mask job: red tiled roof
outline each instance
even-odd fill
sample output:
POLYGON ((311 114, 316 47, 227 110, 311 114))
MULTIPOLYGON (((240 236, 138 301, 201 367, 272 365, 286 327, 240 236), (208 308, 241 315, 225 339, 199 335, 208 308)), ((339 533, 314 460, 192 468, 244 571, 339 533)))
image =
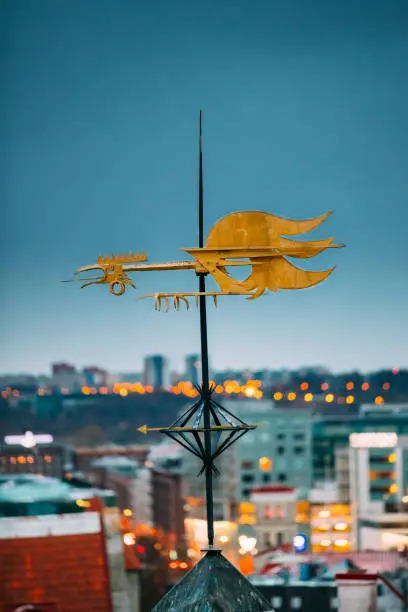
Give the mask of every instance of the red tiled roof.
POLYGON ((273 484, 254 488, 251 491, 251 493, 285 493, 294 492, 296 488, 285 485, 273 484))
POLYGON ((102 533, 88 534, 6 539, 0 539, 0 610, 3 612, 3 606, 14 607, 22 602, 39 605, 52 603, 59 612, 87 612, 94 610, 100 612, 112 612, 107 562, 102 533))

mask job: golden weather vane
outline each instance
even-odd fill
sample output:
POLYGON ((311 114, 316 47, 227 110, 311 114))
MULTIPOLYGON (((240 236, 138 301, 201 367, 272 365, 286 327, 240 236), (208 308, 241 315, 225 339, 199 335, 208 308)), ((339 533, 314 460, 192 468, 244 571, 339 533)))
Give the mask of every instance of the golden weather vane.
POLYGON ((287 259, 309 259, 329 248, 337 248, 343 245, 333 243, 333 238, 316 241, 303 242, 287 237, 300 236, 318 227, 331 213, 313 219, 298 221, 282 218, 266 212, 256 211, 235 212, 224 217, 213 226, 204 245, 203 228, 203 177, 201 125, 202 116, 200 111, 199 168, 199 204, 198 209, 199 247, 182 249, 193 258, 187 261, 148 263, 145 252, 126 255, 99 256, 96 264, 81 267, 74 273, 78 275, 92 271, 102 273, 99 277, 76 278, 83 288, 94 284, 107 285, 114 296, 123 295, 128 287, 136 288, 129 274, 135 272, 193 270, 199 278, 199 291, 189 292, 153 293, 140 298, 154 298, 155 307, 160 311, 162 300, 169 307, 169 298, 173 298, 174 306, 178 309, 182 301, 189 309, 188 297, 193 297, 200 308, 200 326, 202 385, 196 385, 198 400, 191 406, 168 427, 149 428, 146 424, 139 428, 140 433, 146 434, 150 431, 159 431, 178 443, 191 453, 202 460, 206 478, 206 495, 208 538, 209 548, 213 547, 214 529, 212 475, 218 472, 213 462, 238 439, 259 425, 247 424, 214 399, 215 385, 209 382, 206 298, 212 297, 215 304, 218 296, 244 295, 250 300, 258 298, 268 289, 272 291, 303 289, 316 285, 326 279, 335 268, 317 272, 304 271, 287 259), (233 277, 233 269, 242 266, 251 266, 251 272, 245 280, 239 281, 233 277), (219 291, 206 292, 206 275, 211 276, 219 286, 219 291))
MULTIPOLYGON (((147 263, 146 253, 99 257, 96 264, 85 266, 78 269, 74 274, 95 271, 103 273, 100 277, 74 279, 83 283, 81 288, 95 284, 108 285, 111 293, 117 296, 124 294, 128 286, 135 288, 128 273, 134 272, 192 270, 199 274, 211 275, 218 285, 221 291, 205 292, 205 296, 213 297, 215 306, 218 296, 245 295, 250 301, 259 297, 268 289, 272 291, 304 289, 315 285, 326 279, 335 268, 316 272, 302 270, 286 258, 307 259, 315 256, 329 248, 338 248, 344 245, 333 244, 333 238, 308 242, 290 239, 286 237, 302 235, 318 227, 331 213, 312 219, 299 221, 282 218, 266 212, 256 211, 243 211, 229 214, 217 222, 210 231, 204 248, 185 248, 184 251, 194 258, 189 261, 147 263), (252 269, 248 277, 242 281, 236 280, 233 276, 232 268, 249 265, 252 269)), ((181 301, 189 308, 188 297, 194 297, 198 306, 199 292, 160 292, 143 296, 138 299, 154 298, 156 309, 160 310, 162 301, 166 303, 166 312, 169 308, 169 298, 173 298, 174 308, 179 309, 181 301)))

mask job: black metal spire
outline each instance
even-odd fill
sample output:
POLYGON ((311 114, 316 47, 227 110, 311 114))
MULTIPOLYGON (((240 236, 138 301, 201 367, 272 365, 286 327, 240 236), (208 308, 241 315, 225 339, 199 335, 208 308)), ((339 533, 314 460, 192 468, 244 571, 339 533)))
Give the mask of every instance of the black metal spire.
MULTIPOLYGON (((202 382, 203 415, 204 427, 204 447, 206 456, 211 458, 211 432, 209 429, 211 425, 210 416, 210 398, 209 377, 207 321, 205 287, 205 273, 199 273, 199 290, 200 294, 199 298, 200 320, 201 356, 202 382)), ((214 538, 213 495, 213 472, 211 464, 207 464, 205 468, 206 494, 207 523, 208 543, 210 547, 213 546, 214 538)), ((203 167, 202 144, 202 112, 200 109, 199 124, 199 192, 198 211, 199 233, 199 248, 203 248, 204 244, 203 225, 203 167)))

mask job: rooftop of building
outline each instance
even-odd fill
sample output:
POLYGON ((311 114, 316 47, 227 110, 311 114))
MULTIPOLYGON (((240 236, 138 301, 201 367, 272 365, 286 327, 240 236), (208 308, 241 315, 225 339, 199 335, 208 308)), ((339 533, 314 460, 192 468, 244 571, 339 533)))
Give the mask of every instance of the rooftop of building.
POLYGON ((67 501, 88 500, 98 496, 105 500, 114 499, 115 495, 113 491, 105 490, 100 490, 90 486, 86 488, 78 488, 57 478, 28 474, 8 475, 4 474, 0 476, 0 502, 12 504, 26 504, 53 501, 67 501))
POLYGON ((271 485, 266 485, 258 487, 251 489, 251 493, 291 493, 296 491, 296 488, 291 486, 278 484, 269 484, 271 485))

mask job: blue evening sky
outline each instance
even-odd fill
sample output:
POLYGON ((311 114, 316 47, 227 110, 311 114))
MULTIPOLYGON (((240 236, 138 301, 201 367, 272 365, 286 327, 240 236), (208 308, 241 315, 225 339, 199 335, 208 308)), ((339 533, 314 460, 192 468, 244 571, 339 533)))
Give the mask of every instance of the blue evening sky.
POLYGON ((260 209, 293 218, 309 218, 335 208, 335 214, 313 234, 317 239, 335 235, 348 249, 330 251, 308 262, 310 269, 339 266, 326 282, 310 290, 272 294, 251 303, 242 298, 225 298, 216 310, 209 308, 209 341, 213 367, 293 367, 322 364, 336 371, 408 365, 408 169, 408 3, 404 0, 144 0, 3 0, 0 8, 1 116, 0 149, 1 242, 0 371, 45 372, 52 361, 64 360, 80 366, 94 363, 112 370, 139 370, 145 354, 163 353, 179 368, 184 354, 199 349, 198 311, 157 313, 149 301, 136 302, 136 296, 153 291, 193 290, 196 280, 193 273, 157 273, 133 277, 138 288, 119 300, 103 288, 61 284, 77 267, 94 262, 99 253, 145 250, 151 262, 184 258, 179 248, 197 245, 197 124, 199 108, 204 110, 205 231, 220 217, 235 210, 260 209))

